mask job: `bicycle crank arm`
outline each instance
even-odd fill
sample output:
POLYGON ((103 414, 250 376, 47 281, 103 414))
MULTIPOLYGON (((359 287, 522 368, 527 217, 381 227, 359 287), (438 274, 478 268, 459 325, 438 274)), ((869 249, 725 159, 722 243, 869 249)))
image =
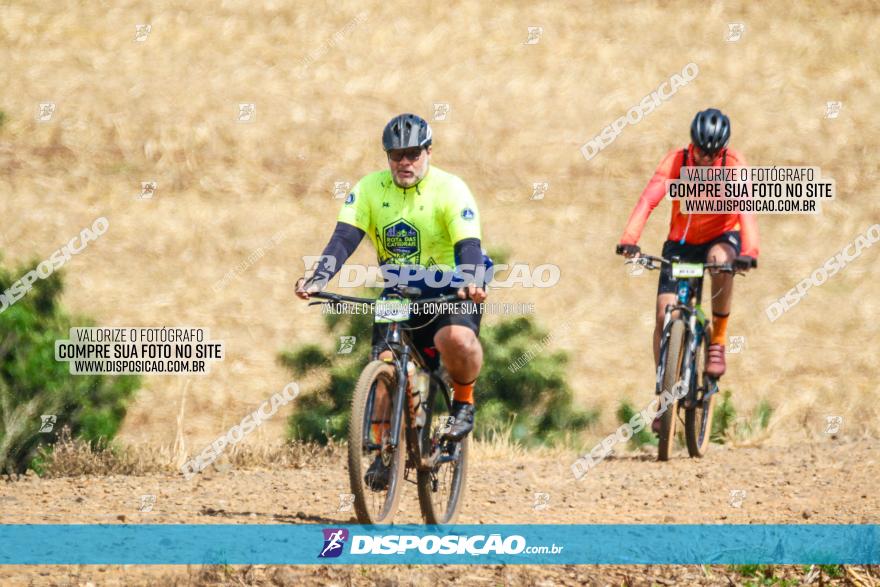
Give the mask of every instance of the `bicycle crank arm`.
POLYGON ((422 466, 427 470, 432 470, 438 466, 449 462, 453 462, 458 460, 460 453, 460 445, 456 444, 453 454, 449 454, 445 451, 438 448, 428 457, 422 459, 422 466))

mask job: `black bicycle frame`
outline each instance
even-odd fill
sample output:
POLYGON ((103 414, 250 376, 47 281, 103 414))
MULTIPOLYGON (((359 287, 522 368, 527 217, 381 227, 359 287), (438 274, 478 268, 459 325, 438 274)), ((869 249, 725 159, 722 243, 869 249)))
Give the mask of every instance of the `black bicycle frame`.
MULTIPOLYGON (((396 449, 402 437, 400 433, 406 416, 406 389, 408 377, 408 366, 411 358, 418 362, 418 366, 429 373, 430 385, 434 387, 435 393, 429 392, 425 409, 432 413, 434 408, 433 404, 437 399, 436 393, 440 394, 447 407, 451 404, 447 386, 439 374, 439 370, 428 369, 420 355, 411 351, 411 344, 406 333, 401 331, 398 323, 390 323, 386 338, 381 345, 373 346, 370 360, 377 360, 382 351, 388 350, 392 352, 398 384, 394 392, 396 398, 390 429, 393 438, 389 445, 392 450, 396 449)), ((418 452, 416 456, 419 468, 430 469, 436 466, 456 459, 456 453, 445 454, 441 451, 436 454, 428 454, 425 443, 430 440, 430 427, 425 427, 421 434, 413 437, 418 443, 414 447, 418 452)), ((369 450, 381 449, 380 445, 371 442, 368 426, 364 429, 364 446, 369 450)), ((371 393, 364 414, 372 418, 375 395, 371 393)))
MULTIPOLYGON (((392 352, 397 380, 397 388, 394 392, 395 398, 390 430, 392 435, 390 445, 395 450, 398 446, 404 415, 404 402, 406 398, 406 389, 408 378, 408 366, 410 355, 410 345, 403 337, 398 323, 392 322, 389 326, 384 345, 392 352)), ((371 449, 380 447, 369 442, 370 432, 368 427, 364 428, 364 445, 371 449)), ((375 391, 369 397, 365 412, 372 417, 375 391)), ((378 345, 373 347, 371 354, 371 360, 377 360, 381 352, 385 349, 378 345)))
MULTIPOLYGON (((373 346, 371 353, 371 360, 378 360, 380 354, 386 350, 391 350, 397 381, 397 389, 393 391, 395 400, 390 429, 392 441, 388 444, 394 451, 400 443, 403 422, 409 407, 404 405, 407 398, 408 366, 411 358, 418 362, 418 366, 429 373, 431 383, 442 394, 447 406, 450 406, 450 397, 445 383, 439 375, 437 370, 427 368, 426 362, 417 350, 412 351, 413 347, 409 337, 398 322, 390 322, 383 344, 373 346)), ((420 468, 429 467, 454 459, 455 455, 429 455, 428 459, 424 458, 425 451, 423 445, 426 438, 423 434, 415 437, 418 456, 417 464, 420 468)), ((328 293, 316 293, 313 297, 335 303, 353 303, 358 304, 371 303, 375 300, 328 293)), ((364 426, 363 446, 368 450, 381 450, 382 446, 371 441, 370 426, 364 426)), ((415 303, 444 303, 458 300, 457 294, 448 294, 421 301, 415 303)), ((374 390, 369 394, 364 416, 372 422, 374 405, 376 395, 374 390)), ((435 396, 429 392, 429 403, 435 401, 435 396)), ((433 406, 425 406, 429 410, 433 410, 433 406)))

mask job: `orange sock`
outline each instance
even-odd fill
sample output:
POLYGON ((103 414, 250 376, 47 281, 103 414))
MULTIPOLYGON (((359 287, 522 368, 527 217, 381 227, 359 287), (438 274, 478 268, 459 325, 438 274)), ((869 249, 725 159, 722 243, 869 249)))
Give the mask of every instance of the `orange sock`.
POLYGON ((473 393, 474 389, 474 381, 467 384, 463 384, 453 381, 453 390, 454 388, 453 400, 465 403, 472 404, 474 403, 473 393))
POLYGON ((726 337, 726 333, 729 316, 729 313, 725 315, 719 315, 713 313, 712 326, 713 331, 710 343, 715 344, 725 345, 726 337))
POLYGON ((389 423, 371 423, 371 430, 374 440, 376 444, 381 444, 382 438, 385 432, 386 432, 390 425, 389 423))

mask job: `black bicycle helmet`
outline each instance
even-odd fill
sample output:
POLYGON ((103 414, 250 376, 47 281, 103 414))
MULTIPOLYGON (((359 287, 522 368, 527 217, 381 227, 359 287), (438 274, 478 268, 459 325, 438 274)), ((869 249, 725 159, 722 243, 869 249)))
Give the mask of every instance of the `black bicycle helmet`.
POLYGON ((406 113, 395 117, 385 126, 382 137, 384 151, 417 147, 429 147, 432 142, 432 131, 427 121, 417 115, 406 113))
POLYGON ((709 155, 713 155, 726 146, 729 141, 731 130, 730 119, 718 109, 710 108, 696 113, 691 126, 691 138, 694 145, 709 155))

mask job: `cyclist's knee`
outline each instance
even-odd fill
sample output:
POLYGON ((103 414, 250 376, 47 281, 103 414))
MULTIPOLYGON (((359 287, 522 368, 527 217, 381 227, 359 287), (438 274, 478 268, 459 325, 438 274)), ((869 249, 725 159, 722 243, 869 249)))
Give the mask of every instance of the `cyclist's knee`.
POLYGON ((666 310, 667 306, 675 303, 676 298, 675 294, 661 293, 663 294, 658 295, 656 306, 655 323, 657 329, 661 331, 665 318, 666 310))
POLYGON ((450 326, 440 329, 435 337, 435 344, 440 351, 441 355, 459 355, 473 352, 481 349, 480 345, 475 333, 469 328, 462 326, 450 326))
POLYGON ((378 355, 378 359, 381 360, 388 360, 392 359, 393 356, 391 351, 389 350, 384 350, 378 355))
POLYGON ((731 263, 735 260, 736 254, 734 249, 731 245, 724 243, 718 243, 711 247, 707 254, 707 260, 711 262, 720 263, 731 263))

